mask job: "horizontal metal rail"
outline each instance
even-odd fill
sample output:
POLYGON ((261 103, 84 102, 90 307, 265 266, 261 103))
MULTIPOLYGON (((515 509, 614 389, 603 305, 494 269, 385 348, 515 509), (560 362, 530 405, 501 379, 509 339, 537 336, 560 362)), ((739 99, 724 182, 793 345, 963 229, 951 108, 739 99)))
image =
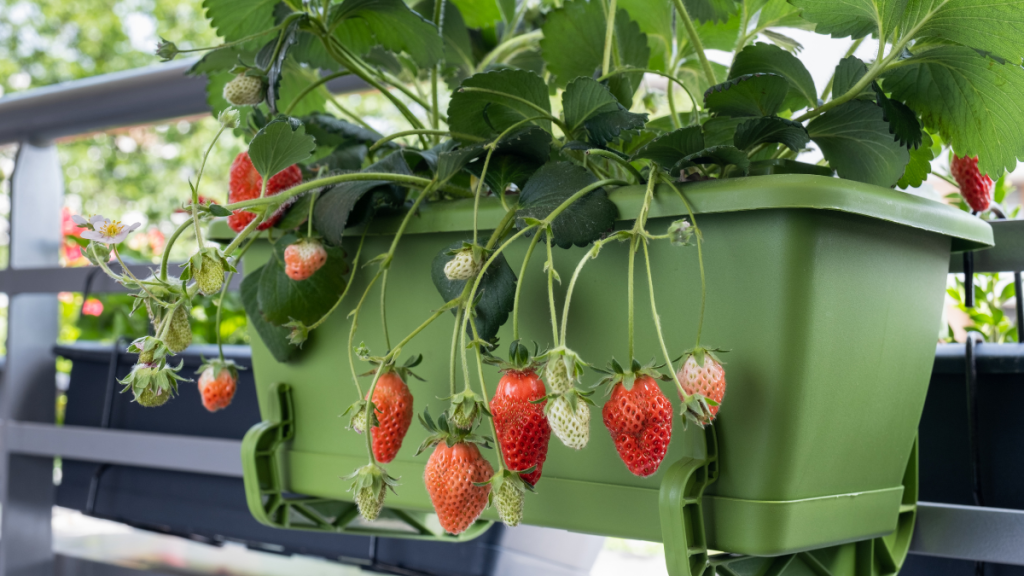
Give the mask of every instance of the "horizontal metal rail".
POLYGON ((916 525, 910 549, 911 553, 937 557, 1024 566, 1024 510, 991 508, 922 502, 918 504, 916 525))
MULTIPOLYGON (((152 123, 209 112, 205 77, 185 75, 198 59, 191 58, 77 80, 13 94, 0 99, 0 144, 24 141, 40 144, 62 137, 127 126, 152 123)), ((327 83, 327 88, 335 94, 369 89, 362 80, 353 76, 343 76, 327 83)))
MULTIPOLYGON (((0 270, 0 292, 10 296, 25 293, 85 292, 96 293, 129 292, 126 288, 116 282, 95 266, 69 268, 36 268, 0 270)), ((129 267, 133 274, 140 278, 144 278, 150 275, 157 265, 130 265, 129 267)), ((237 290, 241 282, 241 275, 236 275, 232 278, 231 289, 237 290)), ((169 269, 178 270, 178 264, 171 264, 169 269)))
POLYGON ((0 427, 8 452, 34 456, 60 456, 68 459, 234 477, 242 477, 241 441, 213 438, 134 431, 117 430, 78 426, 59 426, 38 423, 6 421, 0 427))

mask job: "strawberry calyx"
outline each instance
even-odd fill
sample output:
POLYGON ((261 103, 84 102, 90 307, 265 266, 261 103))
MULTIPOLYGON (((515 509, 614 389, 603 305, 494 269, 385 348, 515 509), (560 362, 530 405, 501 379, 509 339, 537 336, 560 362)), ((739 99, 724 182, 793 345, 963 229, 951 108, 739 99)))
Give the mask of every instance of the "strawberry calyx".
POLYGON ((182 377, 178 373, 183 365, 183 360, 176 367, 168 366, 164 357, 152 362, 136 364, 127 376, 118 382, 126 386, 121 390, 121 394, 131 389, 135 401, 145 406, 159 406, 177 394, 178 390, 177 381, 192 381, 182 377))
POLYGON ((153 366, 157 366, 166 356, 169 352, 162 340, 151 336, 144 336, 132 341, 127 350, 139 355, 137 363, 153 366))
POLYGON ((213 378, 217 380, 224 371, 228 371, 233 379, 237 381, 239 370, 245 370, 245 368, 238 365, 234 361, 220 358, 216 358, 209 360, 201 357, 202 363, 195 374, 200 374, 207 369, 213 369, 213 378))
POLYGON ((372 521, 379 516, 387 489, 397 494, 395 488, 399 483, 398 479, 388 474, 384 468, 375 463, 369 463, 359 468, 351 474, 340 479, 345 481, 352 480, 349 490, 354 495, 361 515, 366 519, 372 521))
MULTIPOLYGON (((559 346, 550 350, 541 357, 546 359, 545 365, 544 378, 547 388, 552 391, 545 396, 529 401, 535 404, 565 396, 572 410, 576 410, 579 400, 591 405, 597 405, 588 397, 594 394, 594 390, 586 390, 576 386, 587 364, 573 351, 563 346, 559 346)), ((553 406, 552 401, 545 404, 545 415, 553 406)))
POLYGON ((502 373, 511 372, 536 372, 537 368, 543 363, 537 355, 537 346, 534 342, 534 350, 532 354, 528 347, 519 340, 515 340, 509 345, 508 360, 493 355, 483 349, 484 362, 497 367, 502 373))
POLYGON ((630 370, 624 370, 613 357, 606 369, 593 368, 597 371, 607 375, 591 388, 595 391, 603 389, 606 396, 610 394, 615 384, 622 383, 626 390, 631 390, 636 380, 642 377, 650 377, 656 380, 667 381, 672 379, 659 371, 666 365, 658 363, 652 359, 648 364, 642 365, 635 359, 631 359, 630 370))
POLYGON ((415 454, 419 455, 426 450, 439 444, 444 441, 449 448, 461 443, 477 444, 485 448, 493 448, 493 439, 488 436, 478 435, 469 430, 456 427, 450 423, 450 418, 446 410, 436 420, 432 418, 429 412, 429 407, 425 407, 424 412, 418 416, 421 424, 429 433, 427 437, 417 449, 415 454))
POLYGON ((479 415, 484 414, 491 415, 485 402, 471 388, 466 387, 463 391, 447 398, 451 400, 451 404, 449 420, 450 424, 456 428, 466 430, 472 430, 479 415))

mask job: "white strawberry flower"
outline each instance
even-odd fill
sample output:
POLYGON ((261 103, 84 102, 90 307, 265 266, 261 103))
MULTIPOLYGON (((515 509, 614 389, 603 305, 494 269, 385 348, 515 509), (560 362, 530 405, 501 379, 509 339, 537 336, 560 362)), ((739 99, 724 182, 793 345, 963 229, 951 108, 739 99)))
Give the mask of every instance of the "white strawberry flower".
MULTIPOLYGON (((85 239, 107 244, 119 244, 133 231, 139 227, 142 223, 136 223, 129 225, 124 224, 119 221, 107 219, 100 215, 94 215, 89 219, 88 223, 92 228, 82 233, 81 237, 85 239)), ((80 220, 85 221, 80 216, 75 219, 76 224, 80 220)))

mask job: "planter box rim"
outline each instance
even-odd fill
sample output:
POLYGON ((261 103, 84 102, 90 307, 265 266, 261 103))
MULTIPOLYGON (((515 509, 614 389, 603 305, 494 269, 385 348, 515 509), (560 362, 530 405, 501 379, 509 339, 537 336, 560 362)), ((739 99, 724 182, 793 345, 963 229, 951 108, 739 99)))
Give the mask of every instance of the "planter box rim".
MULTIPOLYGON (((904 192, 849 180, 813 175, 794 174, 757 176, 679 184, 697 215, 769 209, 802 209, 839 211, 890 222, 951 237, 953 252, 987 248, 994 245, 992 229, 987 222, 951 206, 904 192)), ((473 199, 461 199, 425 205, 406 229, 405 235, 473 230, 473 199)), ((629 220, 639 211, 645 189, 641 184, 612 189, 608 196, 619 207, 619 220, 629 220)), ((685 216, 687 212, 683 202, 667 185, 660 185, 650 211, 651 218, 685 216)), ((494 229, 504 212, 498 199, 491 197, 480 201, 479 224, 481 230, 494 229)), ((377 219, 372 224, 371 235, 391 235, 398 227, 402 217, 390 216, 377 219)), ((211 225, 209 237, 213 239, 231 238, 234 234, 222 220, 211 225)), ((362 226, 347 230, 345 235, 359 235, 364 231, 362 226)))

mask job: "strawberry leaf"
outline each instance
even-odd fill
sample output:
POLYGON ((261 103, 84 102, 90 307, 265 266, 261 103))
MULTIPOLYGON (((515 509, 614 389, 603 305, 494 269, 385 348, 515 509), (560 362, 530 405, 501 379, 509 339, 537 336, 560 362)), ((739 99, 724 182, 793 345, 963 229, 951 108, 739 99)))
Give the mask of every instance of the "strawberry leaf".
MULTIPOLYGON (((373 180, 345 182, 332 187, 320 194, 313 211, 313 226, 331 245, 340 245, 346 229, 367 221, 381 207, 398 207, 404 202, 405 194, 404 189, 388 181, 373 180)), ((402 174, 407 175, 412 174, 402 154, 395 152, 364 169, 365 172, 402 174)))
POLYGON ((789 84, 785 78, 777 74, 769 73, 758 73, 739 76, 710 88, 704 94, 704 102, 707 109, 715 114, 725 116, 768 116, 776 114, 781 108, 789 88, 789 84))
MULTIPOLYGON (((491 72, 477 74, 463 81, 459 90, 452 95, 448 109, 449 125, 454 137, 468 144, 476 143, 477 139, 459 136, 466 135, 491 141, 513 125, 527 119, 550 114, 550 101, 547 86, 541 77, 532 72, 520 70, 504 69, 491 72)), ((550 133, 550 121, 542 119, 531 122, 550 133)))
MULTIPOLYGON (((274 8, 280 0, 203 0, 203 7, 211 24, 217 31, 218 35, 228 42, 236 41, 274 27, 274 8)), ((267 40, 264 38, 258 38, 244 43, 244 48, 254 50, 267 40)))
POLYGON ((241 299, 246 312, 249 324, 257 333, 261 342, 271 353, 278 362, 287 362, 296 356, 300 350, 296 347, 289 344, 289 329, 272 324, 266 320, 259 306, 258 293, 264 266, 246 273, 240 288, 241 299))
POLYGON ((842 178, 888 187, 894 186, 904 171, 909 159, 908 151, 897 143, 889 132, 889 124, 884 120, 882 109, 870 102, 854 100, 834 108, 810 122, 808 126, 809 135, 820 148, 825 158, 842 178))
POLYGON ((738 126, 735 134, 734 141, 736 147, 742 150, 748 150, 761 143, 780 143, 798 153, 809 141, 807 131, 801 123, 777 117, 761 117, 748 120, 738 126))
POLYGON ((683 158, 704 149, 705 143, 701 128, 697 126, 692 126, 677 130, 656 138, 636 152, 634 159, 648 159, 654 161, 664 168, 671 167, 683 158))
POLYGON ((429 68, 441 60, 444 52, 443 42, 434 24, 413 11, 401 0, 345 0, 339 4, 332 6, 328 18, 328 25, 341 42, 346 43, 356 40, 354 46, 367 47, 379 45, 395 53, 406 52, 421 68, 429 68))
POLYGON ((571 81, 563 94, 562 101, 565 120, 572 136, 578 139, 588 138, 591 144, 602 147, 611 141, 617 139, 622 131, 643 129, 648 115, 633 113, 625 108, 607 88, 592 78, 581 77, 571 81))
POLYGON ((756 43, 745 48, 736 55, 729 72, 729 79, 755 73, 773 73, 781 76, 790 84, 785 101, 785 107, 794 110, 815 105, 817 101, 815 86, 810 73, 797 57, 777 46, 763 43, 756 43))
POLYGON ((304 127, 300 124, 294 128, 291 122, 283 120, 276 120, 269 123, 254 136, 249 146, 249 154, 254 167, 265 180, 294 164, 309 158, 315 148, 314 138, 306 134, 304 127))
MULTIPOLYGON (((867 74, 867 68, 866 64, 855 56, 850 56, 841 60, 835 69, 832 92, 833 96, 841 96, 846 94, 861 78, 867 74)), ((866 99, 874 97, 871 87, 865 86, 857 96, 858 99, 866 99)))
MULTIPOLYGON (((477 292, 478 298, 473 309, 474 314, 471 320, 475 325, 480 338, 486 341, 491 341, 496 337, 498 330, 507 320, 513 308, 514 298, 517 280, 515 274, 509 266, 503 255, 499 254, 485 271, 477 292)), ((446 303, 462 295, 467 280, 450 280, 445 276, 444 267, 454 256, 447 252, 461 249, 464 241, 458 240, 439 252, 431 264, 431 280, 446 303)), ((472 327, 467 326, 467 337, 473 338, 472 327)), ((454 308, 451 313, 457 313, 454 308)))
MULTIPOLYGON (((574 194, 597 180, 588 170, 567 162, 545 164, 528 180, 519 197, 519 208, 516 215, 516 227, 522 230, 526 225, 525 218, 544 219, 555 209, 574 194)), ((615 204, 611 202, 603 188, 598 188, 572 203, 552 221, 553 242, 561 248, 568 248, 573 245, 584 246, 598 239, 614 226, 618 213, 615 204)))

